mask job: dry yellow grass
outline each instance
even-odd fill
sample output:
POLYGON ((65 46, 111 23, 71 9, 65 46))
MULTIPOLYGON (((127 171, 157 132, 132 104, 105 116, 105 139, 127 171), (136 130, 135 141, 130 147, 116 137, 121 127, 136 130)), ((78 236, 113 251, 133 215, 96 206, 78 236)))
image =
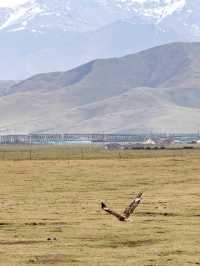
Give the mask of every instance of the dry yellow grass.
POLYGON ((62 266, 69 265, 114 266, 118 265, 127 266, 156 266, 169 266, 200 265, 200 155, 188 153, 166 156, 156 156, 127 159, 94 160, 20 161, 0 161, 0 264, 4 266, 20 265, 18 266, 55 265, 62 266), (144 199, 142 204, 138 207, 131 223, 123 223, 101 211, 99 202, 105 200, 112 207, 119 211, 123 209, 130 200, 133 194, 144 190, 144 199))

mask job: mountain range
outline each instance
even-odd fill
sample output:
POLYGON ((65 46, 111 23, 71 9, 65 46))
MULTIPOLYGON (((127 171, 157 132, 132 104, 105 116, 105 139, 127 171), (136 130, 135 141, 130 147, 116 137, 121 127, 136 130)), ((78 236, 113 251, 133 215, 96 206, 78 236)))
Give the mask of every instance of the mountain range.
POLYGON ((1 123, 0 133, 60 133, 89 132, 108 133, 140 133, 155 132, 160 133, 175 132, 179 133, 196 132, 200 126, 200 43, 174 43, 160 46, 118 58, 102 59, 95 60, 68 71, 39 74, 19 82, 0 84, 0 119, 1 123))
POLYGON ((0 7, 0 80, 15 80, 24 79, 34 74, 43 72, 56 71, 64 71, 98 58, 119 57, 163 44, 180 41, 200 41, 200 22, 199 17, 200 9, 198 0, 84 0, 30 0, 23 4, 10 8, 0 7))

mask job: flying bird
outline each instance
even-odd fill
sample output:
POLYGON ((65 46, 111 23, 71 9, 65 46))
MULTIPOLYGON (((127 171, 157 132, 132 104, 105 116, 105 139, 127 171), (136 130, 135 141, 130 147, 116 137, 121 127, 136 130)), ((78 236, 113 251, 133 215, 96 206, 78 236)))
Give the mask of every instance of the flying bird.
POLYGON ((123 221, 123 222, 127 221, 130 216, 134 211, 141 201, 142 200, 142 196, 143 192, 140 192, 136 197, 136 199, 135 197, 124 211, 122 214, 120 214, 107 207, 107 205, 103 202, 101 202, 101 208, 108 213, 116 217, 119 221, 123 221))

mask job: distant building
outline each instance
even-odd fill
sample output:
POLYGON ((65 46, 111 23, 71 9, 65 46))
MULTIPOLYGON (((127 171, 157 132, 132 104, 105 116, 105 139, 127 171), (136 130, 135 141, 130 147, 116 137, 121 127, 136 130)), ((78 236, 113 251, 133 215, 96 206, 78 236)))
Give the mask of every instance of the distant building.
POLYGON ((149 138, 149 139, 146 140, 142 143, 145 145, 156 145, 156 142, 153 140, 149 138))
POLYGON ((117 143, 107 143, 109 144, 105 144, 104 147, 106 150, 118 150, 123 148, 123 146, 121 144, 117 143))
POLYGON ((157 145, 161 146, 162 147, 166 147, 172 144, 174 144, 174 139, 172 138, 163 138, 165 139, 160 139, 157 141, 157 145))

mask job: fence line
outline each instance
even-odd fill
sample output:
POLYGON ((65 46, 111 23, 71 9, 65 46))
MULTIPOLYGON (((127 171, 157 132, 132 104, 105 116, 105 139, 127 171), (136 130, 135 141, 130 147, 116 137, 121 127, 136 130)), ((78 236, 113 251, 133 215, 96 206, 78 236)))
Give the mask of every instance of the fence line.
POLYGON ((188 139, 192 140, 200 137, 195 134, 172 134, 168 135, 164 134, 153 134, 155 135, 149 134, 31 134, 29 135, 0 135, 0 144, 40 144, 38 145, 60 144, 77 143, 75 142, 82 143, 92 143, 115 142, 126 142, 143 141, 147 138, 158 138, 163 137, 167 138, 172 137, 175 139, 188 139))

